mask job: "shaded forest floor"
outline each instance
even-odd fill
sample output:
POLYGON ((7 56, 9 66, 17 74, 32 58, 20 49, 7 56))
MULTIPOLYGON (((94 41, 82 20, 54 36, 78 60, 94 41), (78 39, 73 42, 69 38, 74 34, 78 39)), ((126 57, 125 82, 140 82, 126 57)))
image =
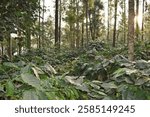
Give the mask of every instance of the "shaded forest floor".
POLYGON ((86 47, 78 50, 70 50, 63 47, 58 53, 52 48, 48 50, 33 50, 27 53, 20 56, 15 56, 13 62, 3 61, 0 65, 0 99, 37 99, 41 100, 46 99, 77 99, 75 100, 84 99, 142 99, 150 99, 150 42, 139 44, 137 43, 135 47, 135 62, 128 61, 127 56, 127 47, 118 46, 117 48, 113 48, 104 43, 100 42, 95 42, 90 44, 86 47))

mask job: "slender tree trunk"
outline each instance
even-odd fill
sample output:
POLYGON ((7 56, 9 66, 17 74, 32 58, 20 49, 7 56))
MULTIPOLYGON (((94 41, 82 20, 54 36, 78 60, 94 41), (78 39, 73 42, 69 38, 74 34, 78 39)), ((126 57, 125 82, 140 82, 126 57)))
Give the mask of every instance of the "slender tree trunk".
POLYGON ((133 61, 134 59, 134 37, 135 39, 134 34, 134 20, 135 16, 134 7, 134 0, 129 0, 129 11, 128 26, 128 57, 130 61, 133 61))
POLYGON ((79 27, 79 1, 77 0, 76 3, 77 12, 76 10, 77 14, 76 27, 77 27, 76 30, 77 28, 76 35, 77 33, 76 38, 76 47, 79 48, 80 42, 79 44, 80 40, 80 34, 79 30, 80 32, 79 27))
POLYGON ((114 20, 114 24, 113 37, 113 47, 117 46, 116 45, 116 31, 117 19, 117 8, 118 0, 115 0, 115 13, 114 20))
POLYGON ((142 32, 142 37, 141 38, 143 42, 144 39, 144 16, 145 8, 144 10, 145 5, 143 4, 145 4, 145 0, 143 0, 142 11, 142 30, 141 28, 142 32))
POLYGON ((82 23, 82 35, 81 46, 83 49, 84 43, 84 20, 82 23))
MULTIPOLYGON (((93 39, 96 39, 98 37, 96 33, 97 26, 96 28, 97 25, 96 20, 96 15, 97 14, 93 13, 93 39)), ((93 11, 96 11, 96 7, 94 7, 95 10, 93 11)))
POLYGON ((123 38, 125 39, 123 40, 125 44, 126 42, 126 26, 127 28, 126 21, 126 0, 124 0, 124 4, 123 2, 124 6, 124 28, 123 26, 124 34, 123 33, 124 37, 123 38))
POLYGON ((30 27, 31 26, 27 27, 26 32, 27 41, 26 39, 27 42, 27 48, 29 52, 31 49, 31 32, 30 27))
POLYGON ((138 21, 139 11, 139 0, 136 0, 136 39, 138 39, 139 31, 139 25, 138 21))
POLYGON ((88 14, 89 16, 89 25, 90 23, 89 27, 92 40, 94 40, 94 39, 93 26, 92 27, 93 23, 92 25, 93 21, 93 20, 91 16, 92 16, 92 11, 90 9, 88 14))
POLYGON ((107 24, 107 39, 106 39, 108 42, 109 44, 109 40, 110 30, 109 28, 110 24, 110 17, 109 19, 110 15, 109 17, 110 7, 109 9, 110 5, 110 0, 108 0, 108 11, 107 24))
POLYGON ((62 2, 63 1, 59 0, 59 48, 60 50, 61 38, 61 27, 62 15, 62 2))
POLYGON ((42 47, 44 47, 44 42, 45 44, 44 40, 45 42, 44 37, 44 21, 45 9, 45 0, 43 0, 43 5, 42 18, 42 47))
POLYGON ((55 47, 58 48, 59 46, 59 37, 58 24, 58 6, 59 8, 58 3, 60 1, 56 0, 55 3, 55 47))
POLYGON ((9 60, 12 61, 12 40, 10 36, 10 34, 9 32, 7 36, 8 40, 7 38, 8 45, 7 43, 8 47, 7 48, 8 50, 7 49, 8 52, 9 60))
POLYGON ((39 0, 39 32, 38 43, 37 43, 39 50, 41 47, 41 10, 40 5, 41 1, 39 0))
POLYGON ((73 26, 74 28, 73 24, 70 24, 70 49, 74 49, 75 47, 74 37, 73 26))
POLYGON ((21 55, 22 42, 23 38, 22 36, 21 38, 21 33, 19 29, 18 31, 18 40, 17 38, 18 42, 18 54, 21 55))
POLYGON ((2 40, 1 45, 1 56, 5 55, 4 54, 4 45, 2 40))
POLYGON ((89 41, 89 35, 88 30, 89 32, 88 27, 89 26, 88 22, 89 24, 88 19, 88 9, 89 11, 88 4, 88 0, 86 0, 86 5, 85 3, 86 11, 85 13, 86 17, 86 45, 88 45, 89 41))

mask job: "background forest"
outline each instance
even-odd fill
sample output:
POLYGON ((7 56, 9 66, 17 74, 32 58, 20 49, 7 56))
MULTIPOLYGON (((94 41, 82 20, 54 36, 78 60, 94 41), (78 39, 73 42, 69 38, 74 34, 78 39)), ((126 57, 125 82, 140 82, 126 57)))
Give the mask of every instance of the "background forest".
POLYGON ((16 99, 29 100, 61 100, 65 99, 74 100, 111 99, 117 100, 138 99, 150 99, 150 0, 54 0, 54 16, 49 15, 46 19, 47 10, 45 2, 47 0, 1 0, 0 5, 0 98, 5 100, 9 99, 18 100, 16 99))

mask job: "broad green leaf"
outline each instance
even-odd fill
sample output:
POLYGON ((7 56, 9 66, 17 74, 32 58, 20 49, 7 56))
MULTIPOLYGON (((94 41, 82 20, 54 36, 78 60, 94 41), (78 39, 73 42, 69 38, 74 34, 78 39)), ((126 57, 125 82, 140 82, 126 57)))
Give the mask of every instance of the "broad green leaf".
POLYGON ((77 86, 75 88, 84 92, 90 92, 90 90, 89 90, 87 85, 85 84, 81 84, 83 85, 77 86))
POLYGON ((35 75, 38 79, 40 79, 39 74, 44 74, 44 73, 40 68, 36 67, 32 67, 32 69, 35 75))
POLYGON ((27 64, 23 61, 19 61, 17 64, 18 66, 22 67, 27 64))
POLYGON ((96 84, 91 83, 90 86, 95 89, 98 90, 100 89, 100 86, 96 84))
POLYGON ((21 73, 28 73, 31 69, 31 68, 30 64, 22 68, 21 69, 21 73))
POLYGON ((24 91, 23 94, 23 100, 38 100, 39 99, 35 91, 33 90, 26 90, 28 91, 24 91))
POLYGON ((38 91, 36 91, 38 96, 40 100, 48 100, 48 99, 45 92, 37 90, 38 91))
POLYGON ((117 78, 125 74, 126 72, 127 71, 123 68, 119 68, 118 70, 113 73, 115 75, 112 77, 117 78))
POLYGON ((38 79, 33 75, 28 73, 23 73, 25 74, 21 74, 21 77, 23 81, 29 85, 30 85, 38 89, 42 88, 41 87, 40 84, 40 80, 38 79))
POLYGON ((142 70, 144 69, 147 69, 149 65, 148 66, 148 62, 144 60, 138 60, 137 62, 136 60, 135 67, 142 70))
POLYGON ((118 87, 112 82, 108 83, 103 83, 101 86, 105 89, 116 89, 118 87))
POLYGON ((126 69, 126 74, 129 75, 137 73, 138 71, 135 69, 131 70, 133 69, 127 69, 126 67, 125 71, 126 69))
POLYGON ((90 92, 89 94, 88 92, 88 96, 89 96, 93 99, 102 99, 106 96, 102 95, 100 95, 94 92, 90 92))
POLYGON ((149 78, 140 78, 135 81, 135 85, 142 85, 148 81, 150 80, 149 78))
POLYGON ((6 84, 6 92, 7 96, 13 96, 14 95, 14 91, 15 91, 14 85, 12 81, 8 81, 6 84))
POLYGON ((48 63, 47 64, 46 63, 44 67, 48 70, 46 71, 48 71, 53 74, 57 74, 56 70, 48 63))
POLYGON ((142 75, 149 76, 150 76, 150 68, 148 69, 147 69, 143 71, 142 70, 142 75))
POLYGON ((78 76, 65 76, 65 79, 70 83, 77 86, 81 86, 83 82, 84 76, 80 76, 78 79, 78 76))
POLYGON ((129 84, 133 84, 135 82, 129 77, 125 77, 125 81, 129 84))
POLYGON ((98 94, 99 95, 106 96, 106 94, 104 92, 95 90, 91 90, 94 92, 98 94))
POLYGON ((11 68, 19 69, 19 67, 13 63, 9 62, 4 62, 3 65, 11 68))

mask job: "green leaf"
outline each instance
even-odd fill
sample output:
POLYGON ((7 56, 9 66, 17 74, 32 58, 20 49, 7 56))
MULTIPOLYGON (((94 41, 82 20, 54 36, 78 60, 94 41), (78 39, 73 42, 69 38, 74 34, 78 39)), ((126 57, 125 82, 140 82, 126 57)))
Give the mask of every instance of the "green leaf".
POLYGON ((38 96, 40 100, 48 100, 48 99, 45 92, 37 90, 38 91, 36 91, 38 96))
POLYGON ((135 85, 142 85, 148 81, 150 80, 149 78, 140 78, 135 81, 135 85))
POLYGON ((23 73, 25 74, 21 74, 21 77, 23 81, 29 85, 30 85, 35 88, 40 89, 41 88, 40 84, 40 80, 38 79, 33 75, 28 73, 23 73))
POLYGON ((129 75, 130 75, 134 74, 138 72, 137 70, 127 69, 126 67, 125 71, 126 69, 126 74, 129 75))
POLYGON ((103 87, 105 89, 116 89, 118 87, 112 82, 108 83, 104 83, 100 86, 103 87))
POLYGON ((100 86, 96 84, 92 83, 90 83, 90 86, 95 89, 99 90, 100 88, 100 86))
POLYGON ((65 76, 65 79, 70 83, 76 86, 81 86, 83 82, 84 76, 80 76, 79 78, 76 76, 65 76))
POLYGON ((46 92, 46 96, 47 96, 49 100, 55 100, 59 99, 56 94, 56 92, 46 92))
POLYGON ((7 67, 18 69, 19 69, 19 67, 13 63, 9 62, 4 62, 3 65, 7 67))
POLYGON ((0 84, 0 92, 4 92, 4 86, 0 84))
POLYGON ((145 70, 141 73, 143 74, 141 75, 150 76, 150 68, 145 70))
POLYGON ((129 84, 133 84, 135 82, 130 78, 132 77, 125 77, 125 81, 129 84))
POLYGON ((25 66, 26 67, 21 68, 21 73, 28 73, 30 71, 31 67, 30 63, 29 65, 25 66))
POLYGON ((36 67, 32 67, 32 69, 35 75, 38 79, 40 79, 39 74, 44 74, 44 73, 40 68, 36 67))
POLYGON ((28 91, 24 91, 23 94, 23 100, 38 100, 39 99, 35 91, 33 90, 26 90, 28 91))
POLYGON ((142 70, 144 69, 147 69, 148 67, 148 62, 144 60, 138 60, 137 62, 136 60, 135 67, 142 70))
POLYGON ((115 75, 112 77, 117 78, 124 75, 126 72, 127 71, 123 68, 120 68, 113 73, 115 75))
POLYGON ((46 64, 45 64, 44 68, 45 66, 46 70, 53 74, 57 74, 56 70, 48 63, 46 64))
POLYGON ((81 84, 83 85, 77 86, 75 88, 84 92, 90 92, 87 85, 85 84, 81 84))
POLYGON ((14 85, 12 81, 8 81, 6 84, 6 95, 9 96, 13 96, 14 95, 14 91, 15 91, 14 85))

